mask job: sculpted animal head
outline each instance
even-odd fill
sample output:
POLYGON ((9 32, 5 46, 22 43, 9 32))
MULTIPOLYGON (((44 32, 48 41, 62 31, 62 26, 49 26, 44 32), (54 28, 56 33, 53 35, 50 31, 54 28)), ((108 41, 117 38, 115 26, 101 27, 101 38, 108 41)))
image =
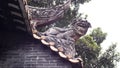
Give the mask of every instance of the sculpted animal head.
POLYGON ((82 36, 85 35, 89 27, 91 27, 91 24, 86 20, 80 19, 76 19, 72 21, 72 27, 75 31, 76 33, 82 36))

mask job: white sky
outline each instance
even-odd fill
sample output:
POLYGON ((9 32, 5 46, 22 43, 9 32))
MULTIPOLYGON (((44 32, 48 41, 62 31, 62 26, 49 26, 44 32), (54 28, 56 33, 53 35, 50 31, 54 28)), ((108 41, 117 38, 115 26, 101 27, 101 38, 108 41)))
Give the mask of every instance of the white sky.
MULTIPOLYGON (((119 32, 120 27, 119 22, 120 24, 120 0, 92 0, 88 3, 83 4, 85 5, 80 5, 80 11, 78 12, 83 13, 88 15, 88 18, 87 18, 90 22, 92 26, 92 29, 88 30, 90 31, 94 28, 99 27, 101 27, 104 33, 105 32, 108 34, 106 39, 102 44, 103 49, 109 48, 107 47, 113 43, 116 43, 117 41, 117 51, 120 52, 120 40, 119 42, 120 38, 119 40, 120 30, 119 32)), ((120 63, 118 63, 117 68, 120 68, 120 63)))

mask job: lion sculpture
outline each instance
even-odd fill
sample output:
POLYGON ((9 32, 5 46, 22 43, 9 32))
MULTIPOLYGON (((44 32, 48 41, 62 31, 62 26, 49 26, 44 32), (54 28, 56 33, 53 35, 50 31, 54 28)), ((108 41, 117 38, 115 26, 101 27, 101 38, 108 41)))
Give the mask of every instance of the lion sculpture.
POLYGON ((33 28, 33 34, 34 38, 39 39, 40 39, 42 43, 50 47, 51 49, 52 50, 56 52, 58 52, 58 53, 61 57, 65 58, 74 63, 81 62, 82 62, 82 59, 80 57, 76 58, 75 56, 76 54, 75 47, 75 43, 81 36, 85 35, 89 27, 91 27, 91 24, 86 20, 78 19, 74 19, 70 25, 68 27, 64 28, 54 27, 50 28, 46 31, 44 32, 40 32, 35 29, 35 26, 33 26, 34 30, 33 28))

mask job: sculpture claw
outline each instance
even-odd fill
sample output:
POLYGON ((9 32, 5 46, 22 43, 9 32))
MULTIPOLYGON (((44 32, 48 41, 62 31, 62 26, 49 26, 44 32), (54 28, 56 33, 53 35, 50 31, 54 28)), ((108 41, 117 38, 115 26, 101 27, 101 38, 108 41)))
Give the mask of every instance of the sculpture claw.
POLYGON ((61 52, 63 52, 63 48, 62 47, 58 47, 58 50, 61 52))
POLYGON ((66 58, 68 57, 61 52, 59 52, 60 57, 65 58, 66 58))
POLYGON ((49 43, 44 40, 41 40, 41 42, 45 45, 49 45, 49 43))
POLYGON ((67 58, 70 59, 73 57, 71 55, 67 55, 67 58))
POLYGON ((79 61, 83 62, 83 59, 82 58, 78 58, 79 61))
POLYGON ((41 39, 41 37, 40 37, 35 34, 33 34, 33 37, 36 39, 41 39))
POLYGON ((44 40, 46 39, 46 36, 41 36, 41 39, 44 40))
POLYGON ((56 52, 58 52, 58 49, 53 46, 50 46, 50 49, 56 52))
POLYGON ((38 32, 37 30, 32 29, 32 33, 34 34, 38 32))
POLYGON ((54 46, 56 44, 53 42, 49 42, 50 46, 54 46))
POLYGON ((71 62, 74 63, 78 63, 80 61, 77 59, 67 59, 71 62))

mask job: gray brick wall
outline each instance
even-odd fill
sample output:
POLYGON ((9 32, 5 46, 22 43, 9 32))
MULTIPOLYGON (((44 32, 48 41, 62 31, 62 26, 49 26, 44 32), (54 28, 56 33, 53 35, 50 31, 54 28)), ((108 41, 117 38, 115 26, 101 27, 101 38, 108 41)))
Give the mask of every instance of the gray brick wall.
POLYGON ((33 37, 29 36, 26 34, 20 32, 18 33, 9 32, 5 33, 3 32, 0 39, 0 68, 72 68, 72 66, 70 62, 60 57, 59 56, 58 54, 52 51, 46 46, 41 44, 41 42, 32 38, 33 37))

